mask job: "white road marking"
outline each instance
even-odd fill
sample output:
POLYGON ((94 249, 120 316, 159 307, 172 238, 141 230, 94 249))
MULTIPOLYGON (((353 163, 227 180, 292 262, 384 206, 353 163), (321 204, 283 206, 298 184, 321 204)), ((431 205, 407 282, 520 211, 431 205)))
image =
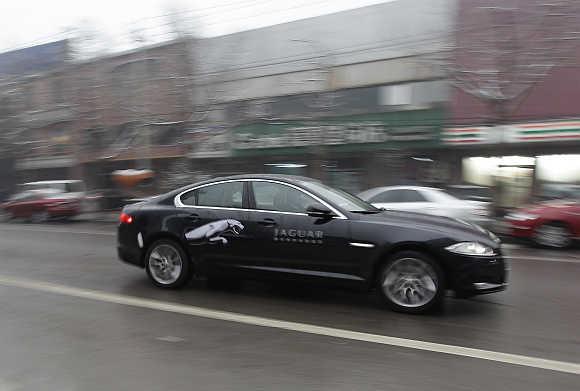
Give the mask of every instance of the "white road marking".
POLYGON ((566 362, 527 356, 438 343, 373 334, 296 322, 286 321, 211 309, 142 298, 99 291, 83 289, 40 281, 0 275, 0 285, 30 289, 42 292, 52 293, 99 301, 193 316, 205 318, 291 331, 337 338, 406 348, 485 360, 580 375, 580 363, 566 362))
POLYGON ((185 339, 180 337, 168 335, 169 336, 156 337, 155 339, 160 341, 173 343, 184 342, 185 340, 185 339))

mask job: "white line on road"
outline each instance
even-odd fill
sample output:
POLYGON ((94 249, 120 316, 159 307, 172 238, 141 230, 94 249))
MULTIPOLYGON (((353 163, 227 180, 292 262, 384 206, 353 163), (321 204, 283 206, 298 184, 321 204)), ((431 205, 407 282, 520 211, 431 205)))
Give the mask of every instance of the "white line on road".
POLYGON ((99 291, 83 289, 40 281, 0 275, 0 285, 30 289, 38 291, 59 294, 111 303, 213 319, 298 332, 337 338, 413 349, 448 354, 522 366, 537 368, 573 374, 580 375, 580 364, 485 350, 445 344, 373 334, 348 330, 280 320, 185 305, 99 291))

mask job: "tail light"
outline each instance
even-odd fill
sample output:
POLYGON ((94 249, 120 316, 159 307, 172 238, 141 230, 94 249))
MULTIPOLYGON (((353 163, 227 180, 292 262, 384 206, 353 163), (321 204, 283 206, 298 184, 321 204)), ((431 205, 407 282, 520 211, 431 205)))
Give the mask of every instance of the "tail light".
POLYGON ((133 221, 133 217, 130 215, 125 213, 121 213, 120 217, 119 219, 120 223, 125 224, 131 224, 133 221))

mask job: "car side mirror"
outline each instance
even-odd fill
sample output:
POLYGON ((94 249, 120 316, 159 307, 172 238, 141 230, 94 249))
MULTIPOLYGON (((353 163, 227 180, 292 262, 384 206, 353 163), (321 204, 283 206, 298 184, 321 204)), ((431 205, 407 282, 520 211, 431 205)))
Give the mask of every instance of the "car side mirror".
POLYGON ((312 217, 323 218, 330 218, 334 216, 336 215, 331 211, 331 210, 326 207, 322 205, 312 205, 307 208, 307 215, 312 217))

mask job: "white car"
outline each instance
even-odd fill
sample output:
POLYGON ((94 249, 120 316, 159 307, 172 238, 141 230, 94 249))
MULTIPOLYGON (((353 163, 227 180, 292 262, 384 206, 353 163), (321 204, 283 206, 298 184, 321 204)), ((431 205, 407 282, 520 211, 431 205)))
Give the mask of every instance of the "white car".
POLYGON ((440 189, 427 187, 411 186, 393 186, 391 187, 380 187, 367 190, 359 194, 358 197, 370 203, 376 207, 391 210, 400 210, 456 218, 469 221, 485 227, 489 227, 491 222, 488 203, 479 201, 462 200, 451 195, 440 189))

